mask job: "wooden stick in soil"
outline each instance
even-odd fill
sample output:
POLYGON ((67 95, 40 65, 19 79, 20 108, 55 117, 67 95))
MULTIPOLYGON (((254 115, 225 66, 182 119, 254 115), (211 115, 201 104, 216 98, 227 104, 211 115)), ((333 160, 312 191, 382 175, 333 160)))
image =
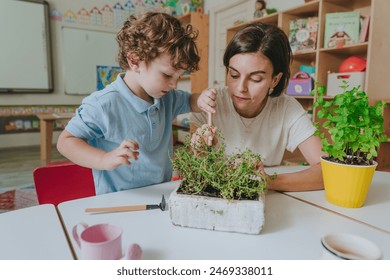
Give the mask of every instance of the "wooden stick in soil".
MULTIPOLYGON (((208 112, 208 125, 211 130, 212 124, 212 116, 211 112, 208 112)), ((208 145, 210 147, 212 146, 213 138, 213 137, 211 134, 208 138, 207 146, 208 145)))

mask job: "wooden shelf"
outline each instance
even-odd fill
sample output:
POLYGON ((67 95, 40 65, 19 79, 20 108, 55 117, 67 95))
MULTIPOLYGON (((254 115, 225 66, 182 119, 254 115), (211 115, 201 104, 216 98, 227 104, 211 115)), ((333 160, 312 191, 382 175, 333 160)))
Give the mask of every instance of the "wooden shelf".
POLYGON ((314 96, 307 96, 293 95, 289 95, 291 96, 295 98, 296 99, 298 99, 307 100, 305 99, 309 100, 313 100, 314 98, 314 96))
POLYGON ((208 87, 208 55, 209 19, 208 15, 201 13, 195 12, 191 12, 187 14, 178 18, 184 25, 191 24, 196 30, 200 31, 196 42, 200 56, 199 71, 195 72, 190 75, 184 75, 181 79, 189 79, 191 84, 191 93, 199 93, 208 87))
MULTIPOLYGON (((179 18, 183 25, 190 24, 199 32, 196 42, 198 48, 200 59, 199 70, 188 75, 183 75, 180 80, 189 80, 190 84, 190 89, 191 93, 201 93, 204 89, 208 88, 208 56, 209 28, 209 17, 207 14, 195 12, 191 12, 187 14, 180 17, 179 18)), ((194 132, 195 128, 192 124, 189 131, 194 132)))
POLYGON ((365 43, 361 43, 347 46, 339 48, 322 48, 321 47, 320 52, 325 52, 337 54, 350 55, 354 55, 361 54, 365 55, 368 49, 368 42, 363 42, 365 43))
POLYGON ((386 166, 378 167, 377 170, 380 171, 390 172, 390 165, 386 166))
POLYGON ((188 126, 186 126, 179 122, 175 119, 174 121, 173 119, 172 125, 175 127, 186 130, 188 130, 191 128, 188 126))

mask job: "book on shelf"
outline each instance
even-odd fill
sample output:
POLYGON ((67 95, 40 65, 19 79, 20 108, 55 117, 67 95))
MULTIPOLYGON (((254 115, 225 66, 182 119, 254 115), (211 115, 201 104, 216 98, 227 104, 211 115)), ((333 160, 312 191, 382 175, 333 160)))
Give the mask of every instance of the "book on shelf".
POLYGON ((359 36, 359 43, 362 43, 368 41, 369 27, 370 20, 370 16, 368 15, 366 16, 364 16, 362 22, 360 31, 359 36))
POLYGON ((338 12, 336 13, 327 13, 325 16, 325 25, 324 44, 324 48, 337 48, 346 46, 358 43, 359 39, 360 25, 360 12, 338 12))
POLYGON ((301 18, 294 20, 290 20, 289 33, 289 42, 293 53, 297 53, 316 49, 317 38, 318 28, 318 17, 310 17, 306 18, 301 18))

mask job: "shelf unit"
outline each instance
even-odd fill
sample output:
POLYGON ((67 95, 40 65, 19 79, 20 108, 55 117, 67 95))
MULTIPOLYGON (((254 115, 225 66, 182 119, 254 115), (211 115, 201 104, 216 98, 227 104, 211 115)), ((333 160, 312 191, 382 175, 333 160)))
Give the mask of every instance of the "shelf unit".
MULTIPOLYGON (((191 12, 178 18, 183 25, 190 24, 199 32, 196 42, 198 48, 200 59, 199 70, 188 75, 184 75, 181 79, 190 80, 190 89, 191 93, 199 93, 208 87, 208 65, 209 31, 209 17, 207 14, 196 12, 191 12)), ((173 127, 182 131, 188 133, 185 127, 184 128, 176 125, 174 123, 173 127)), ((195 129, 194 125, 190 125, 190 132, 193 132, 195 129)))
MULTIPOLYGON (((388 50, 390 43, 390 30, 387 26, 386 22, 390 8, 390 1, 378 0, 311 0, 301 5, 287 10, 252 20, 242 24, 231 27, 227 31, 227 42, 229 42, 236 32, 248 23, 259 22, 264 22, 274 24, 281 28, 288 36, 289 32, 289 26, 291 20, 316 16, 319 24, 317 36, 316 49, 309 51, 294 54, 291 69, 292 74, 298 72, 300 65, 314 65, 316 69, 314 76, 314 80, 321 86, 327 86, 327 80, 328 72, 338 72, 339 65, 348 57, 354 55, 366 58, 367 64, 364 89, 368 94, 370 102, 374 103, 378 101, 389 100, 390 94, 390 83, 386 83, 383 78, 383 74, 387 72, 387 68, 390 63, 390 57, 388 50), (362 16, 370 15, 370 19, 369 34, 367 42, 351 45, 340 48, 324 48, 325 18, 326 13, 343 12, 348 11, 359 11, 362 16)), ((381 144, 378 157, 378 170, 385 170, 390 171, 390 141, 389 141, 381 144)), ((316 96, 295 97, 302 105, 307 110, 311 109, 316 96)), ((385 124, 385 130, 390 139, 390 109, 388 106, 384 112, 385 124)), ((302 159, 300 153, 296 153, 292 155, 288 153, 285 158, 297 157, 298 161, 302 159)), ((312 116, 313 121, 316 121, 316 111, 312 116)))
POLYGON ((190 127, 184 125, 177 120, 174 120, 172 123, 173 129, 174 141, 174 145, 179 144, 183 144, 184 142, 185 137, 190 133, 190 127))
MULTIPOLYGON (((209 19, 208 15, 201 13, 195 12, 191 12, 185 15, 184 15, 179 18, 183 25, 190 24, 200 32, 196 41, 200 57, 199 70, 189 75, 191 86, 191 92, 195 93, 199 93, 208 87, 208 53, 209 19)), ((187 74, 184 78, 188 78, 187 74)))
MULTIPOLYGON (((14 134, 23 133, 32 133, 40 131, 40 122, 37 116, 44 113, 51 114, 51 113, 58 114, 74 114, 75 110, 77 109, 78 105, 34 105, 22 106, 16 105, 18 106, 0 106, 0 135, 14 134)), ((58 131, 63 130, 65 124, 61 121, 55 121, 54 124, 54 130, 58 131)))

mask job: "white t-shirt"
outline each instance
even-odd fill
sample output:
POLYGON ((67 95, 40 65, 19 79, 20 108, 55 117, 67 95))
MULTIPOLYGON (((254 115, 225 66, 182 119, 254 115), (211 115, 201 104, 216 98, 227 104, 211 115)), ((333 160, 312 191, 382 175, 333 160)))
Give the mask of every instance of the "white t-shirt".
MULTIPOLYGON (((226 148, 226 154, 241 152, 248 148, 261 155, 266 166, 279 165, 282 161, 285 150, 292 152, 296 149, 299 144, 313 135, 316 129, 313 125, 310 118, 299 102, 289 95, 282 94, 278 97, 272 97, 268 98, 266 105, 258 116, 249 119, 241 117, 236 111, 229 95, 227 87, 221 89, 217 89, 217 111, 213 116, 213 123, 219 130, 225 140, 226 148)), ((207 114, 203 112, 201 113, 193 113, 190 120, 198 127, 207 122, 207 114)))

